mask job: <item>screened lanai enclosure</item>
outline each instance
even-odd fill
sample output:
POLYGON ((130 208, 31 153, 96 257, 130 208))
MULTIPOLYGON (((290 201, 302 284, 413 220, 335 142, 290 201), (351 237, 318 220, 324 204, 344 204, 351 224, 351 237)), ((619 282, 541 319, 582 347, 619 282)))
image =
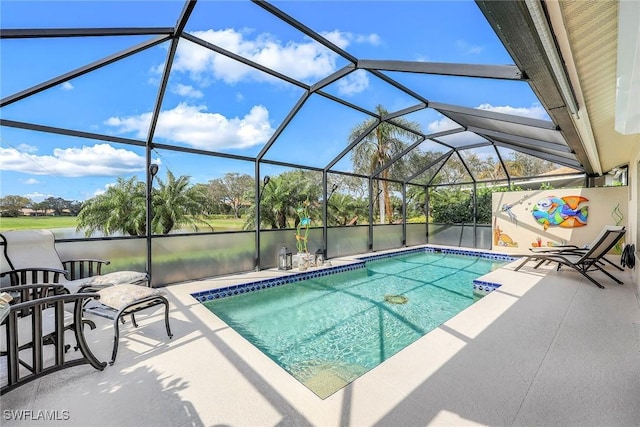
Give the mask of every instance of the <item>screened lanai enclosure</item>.
POLYGON ((82 254, 111 259, 110 269, 147 269, 154 286, 275 266, 280 248, 322 253, 328 258, 428 243, 491 249, 491 192, 504 190, 593 185, 594 167, 569 118, 576 103, 551 40, 540 37, 546 24, 542 3, 531 2, 423 2, 307 2, 146 1, 93 3, 90 14, 85 2, 62 2, 56 16, 41 16, 31 2, 3 4, 3 20, 23 23, 20 27, 1 26, 1 62, 2 196, 31 194, 78 202, 79 234, 56 234, 60 255, 82 254), (494 16, 513 14, 512 28, 495 25, 494 16), (230 218, 243 225, 236 230, 213 218, 230 218), (518 28, 519 44, 505 42, 508 32, 518 28), (465 31, 473 21, 475 34, 465 31), (118 13, 96 13, 96 8, 118 13), (367 19, 371 13, 384 20, 367 19))

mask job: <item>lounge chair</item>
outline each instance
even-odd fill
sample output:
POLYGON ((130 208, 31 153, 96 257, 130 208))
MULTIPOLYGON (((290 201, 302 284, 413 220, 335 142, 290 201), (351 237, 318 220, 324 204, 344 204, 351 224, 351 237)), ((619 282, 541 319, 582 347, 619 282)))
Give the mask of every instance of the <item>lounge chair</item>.
POLYGON ((0 237, 4 244, 4 253, 7 266, 3 266, 0 277, 9 276, 11 286, 35 283, 60 283, 72 293, 76 292, 82 287, 88 285, 102 285, 128 283, 139 284, 147 282, 148 278, 147 273, 132 271, 115 272, 102 275, 102 267, 109 264, 109 261, 96 259, 77 259, 62 261, 55 247, 55 238, 51 230, 21 230, 19 231, 7 231, 0 233, 0 237))
MULTIPOLYGON (((617 230, 624 230, 625 226, 617 226, 607 225, 591 243, 583 247, 579 247, 575 245, 561 245, 544 248, 529 248, 530 251, 535 253, 552 254, 583 254, 595 245, 602 237, 605 231, 610 230, 614 231, 617 230)), ((603 256, 600 260, 602 264, 606 263, 621 271, 625 270, 620 266, 603 256)))
POLYGON ((600 271, 612 279, 619 284, 623 283, 604 269, 601 265, 605 255, 610 251, 625 234, 624 227, 612 226, 607 226, 601 232, 590 247, 584 251, 571 249, 567 250, 536 252, 525 257, 522 263, 515 268, 515 271, 519 271, 522 267, 530 261, 537 261, 535 268, 548 261, 558 263, 558 270, 564 265, 571 267, 577 271, 590 281, 600 288, 605 288, 587 273, 591 271, 600 271))
POLYGON ((120 271, 101 275, 102 265, 109 265, 108 260, 86 259, 62 261, 55 248, 55 238, 50 230, 21 230, 0 233, 4 246, 5 259, 10 270, 0 273, 0 277, 8 276, 12 286, 36 283, 56 283, 62 285, 72 294, 80 292, 96 292, 100 297, 100 301, 87 301, 83 308, 85 312, 91 313, 114 321, 114 344, 110 364, 114 363, 118 348, 120 323, 124 323, 124 317, 130 314, 133 326, 138 327, 134 313, 163 304, 165 313, 165 325, 168 337, 172 337, 169 322, 169 304, 161 291, 143 285, 148 283, 148 277, 146 273, 131 271, 120 271))
POLYGON ((25 383, 47 374, 69 367, 87 363, 99 370, 103 370, 107 363, 98 360, 87 345, 83 330, 84 320, 82 315, 84 303, 100 296, 95 293, 68 294, 62 285, 48 284, 32 284, 12 287, 10 291, 14 295, 16 303, 10 306, 5 318, 0 326, 0 357, 7 360, 3 367, 2 377, 6 379, 1 385, 0 394, 3 394, 25 383), (82 357, 67 357, 67 351, 70 345, 66 344, 65 333, 68 329, 75 333, 76 349, 80 350, 82 357), (45 344, 54 346, 53 363, 45 357, 45 344), (73 313, 65 312, 65 305, 74 305, 73 313))

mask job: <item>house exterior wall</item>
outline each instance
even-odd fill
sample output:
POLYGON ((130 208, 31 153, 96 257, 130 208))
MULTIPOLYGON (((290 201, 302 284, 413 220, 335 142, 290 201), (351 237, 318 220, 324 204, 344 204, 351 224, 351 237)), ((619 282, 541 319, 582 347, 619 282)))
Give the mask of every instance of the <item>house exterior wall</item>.
POLYGON ((639 214, 640 206, 640 144, 637 148, 631 158, 629 166, 629 176, 628 197, 629 201, 628 205, 629 229, 628 243, 634 244, 636 248, 636 266, 632 273, 637 296, 640 301, 640 212, 639 214))
MULTIPOLYGON (((498 193, 493 193, 492 204, 493 216, 492 221, 493 249, 512 254, 524 254, 529 252, 529 248, 538 246, 545 247, 567 244, 582 246, 591 243, 605 225, 623 225, 629 229, 629 221, 637 221, 635 210, 633 216, 629 207, 629 186, 618 187, 584 188, 545 190, 538 190, 498 193), (534 213, 543 221, 549 221, 547 228, 534 217, 534 213), (577 196, 585 198, 576 205, 577 196), (557 214, 544 216, 544 212, 556 213, 557 214), (551 204, 548 211, 543 210, 551 204), (586 212, 586 221, 582 221, 586 212), (582 210, 586 206, 586 211, 582 210)), ((630 229, 625 239, 627 243, 634 237, 630 229)))

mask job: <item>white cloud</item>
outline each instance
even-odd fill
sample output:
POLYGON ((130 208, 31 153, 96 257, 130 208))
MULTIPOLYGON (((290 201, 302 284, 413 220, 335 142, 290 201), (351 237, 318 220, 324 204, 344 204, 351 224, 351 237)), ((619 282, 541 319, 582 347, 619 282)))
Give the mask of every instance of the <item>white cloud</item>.
MULTIPOLYGON (((545 110, 539 104, 535 104, 530 107, 493 106, 489 104, 482 104, 475 108, 479 109, 514 115, 517 115, 537 119, 549 120, 545 110)), ((430 133, 440 132, 461 127, 458 124, 444 116, 428 124, 428 129, 430 133)), ((469 141, 469 137, 462 133, 451 135, 446 137, 446 140, 457 146, 461 144, 478 141, 474 139, 469 141)))
POLYGON ((90 196, 90 198, 100 195, 104 194, 109 188, 114 186, 117 183, 108 183, 104 185, 104 187, 96 189, 90 196))
MULTIPOLYGON (((550 120, 546 112, 542 106, 538 104, 534 104, 530 107, 496 106, 486 103, 475 108, 490 111, 507 114, 522 116, 535 119, 550 120)), ((454 122, 447 117, 443 117, 428 124, 428 130, 431 132, 439 132, 460 127, 454 122)))
POLYGON ((378 34, 372 33, 373 34, 363 35, 355 35, 354 39, 356 43, 364 43, 369 44, 375 46, 377 46, 381 44, 381 40, 378 34))
POLYGON ((0 147, 0 170, 14 171, 36 175, 45 175, 71 177, 92 176, 114 176, 144 171, 145 165, 145 157, 124 149, 117 149, 108 144, 97 144, 93 146, 73 147, 64 149, 60 148, 53 149, 53 155, 39 155, 22 152, 17 149, 0 147))
MULTIPOLYGON (((245 38, 245 34, 232 29, 193 32, 193 35, 274 70, 284 73, 294 78, 305 81, 319 79, 331 73, 336 67, 335 63, 337 58, 335 54, 317 43, 311 41, 300 43, 292 42, 284 43, 267 33, 260 34, 254 39, 245 38)), ((210 84, 210 78, 220 79, 230 84, 249 78, 258 81, 273 80, 271 76, 261 73, 254 69, 191 43, 181 43, 178 49, 174 63, 173 69, 190 73, 190 77, 204 85, 210 84)))
POLYGON ((443 116, 439 119, 429 123, 428 126, 429 133, 433 133, 440 132, 461 127, 461 126, 448 118, 443 116))
POLYGON ((39 147, 26 144, 22 143, 24 144, 20 144, 17 146, 17 150, 28 153, 34 153, 38 151, 38 148, 39 147))
POLYGON ((514 115, 522 116, 536 119, 549 120, 549 116, 543 107, 539 104, 535 104, 530 107, 522 107, 500 106, 493 106, 490 104, 485 103, 478 106, 477 108, 479 109, 514 115))
MULTIPOLYGON (((337 70, 338 55, 311 39, 300 42, 284 42, 267 33, 262 33, 250 38, 248 31, 242 32, 229 28, 222 30, 211 30, 194 32, 193 35, 295 79, 312 84, 337 70)), ((279 82, 278 79, 233 60, 191 43, 181 43, 178 48, 172 69, 188 73, 191 78, 203 86, 209 85, 216 79, 232 84, 245 80, 279 82)), ((377 34, 359 35, 337 31, 333 31, 324 35, 341 48, 346 48, 351 42, 377 44, 381 42, 377 34)))
POLYGON ((352 36, 347 32, 342 32, 338 30, 333 30, 335 31, 321 33, 322 36, 337 46, 343 49, 347 48, 350 43, 352 36))
POLYGON ((34 202, 40 202, 50 197, 56 197, 55 195, 49 194, 45 194, 37 192, 33 192, 33 193, 24 194, 23 197, 30 199, 34 202))
POLYGON ((337 82, 338 88, 339 93, 345 95, 351 95, 362 92, 368 87, 369 81, 367 72, 364 70, 357 70, 353 72, 342 78, 337 82))
POLYGON ((177 94, 181 96, 192 98, 203 98, 203 93, 190 85, 178 84, 172 88, 172 92, 177 94))
POLYGON ((381 40, 379 35, 375 33, 365 34, 355 34, 350 32, 346 32, 338 30, 332 30, 334 31, 320 33, 322 36, 340 48, 345 49, 352 43, 363 44, 369 44, 375 46, 381 45, 381 40))
MULTIPOLYGON (((265 143, 274 131, 269 122, 269 114, 266 108, 259 105, 255 106, 243 117, 228 118, 218 113, 209 113, 204 105, 197 106, 181 103, 173 109, 162 111, 159 118, 155 135, 160 138, 183 143, 196 148, 213 150, 227 148, 245 148, 265 143)), ((152 113, 146 113, 136 116, 122 117, 113 117, 107 120, 106 124, 116 127, 118 132, 123 133, 134 132, 138 138, 145 137, 152 113)))
POLYGON ((30 185, 39 184, 42 182, 34 178, 28 178, 30 179, 23 180, 22 183, 26 185, 30 185))
POLYGON ((66 91, 69 91, 74 89, 74 87, 71 83, 67 81, 67 82, 62 83, 61 88, 66 91))

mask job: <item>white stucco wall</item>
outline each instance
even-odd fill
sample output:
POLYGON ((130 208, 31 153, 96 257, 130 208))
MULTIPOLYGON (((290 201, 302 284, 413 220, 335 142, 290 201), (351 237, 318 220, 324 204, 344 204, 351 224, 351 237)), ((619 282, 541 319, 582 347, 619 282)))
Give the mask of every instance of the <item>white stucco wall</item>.
MULTIPOLYGON (((492 204, 493 214, 492 226, 493 232, 493 248, 505 252, 515 254, 524 254, 529 252, 529 248, 539 245, 545 247, 563 244, 570 244, 581 246, 591 243, 605 225, 623 225, 629 229, 629 220, 637 222, 636 209, 630 219, 629 198, 629 187, 617 187, 585 188, 519 191, 493 194, 492 204), (578 208, 587 206, 588 212, 585 225, 571 228, 558 225, 553 222, 546 229, 536 219, 533 214, 534 208, 541 200, 552 198, 557 201, 568 201, 571 196, 580 196, 589 200, 579 203, 578 208)), ((624 236, 627 242, 636 235, 624 236)))
POLYGON ((629 176, 628 186, 629 190, 628 217, 629 217, 628 226, 629 230, 628 243, 633 243, 636 248, 636 265, 633 276, 636 292, 640 300, 640 212, 639 214, 640 206, 640 144, 631 158, 628 174, 629 176))

